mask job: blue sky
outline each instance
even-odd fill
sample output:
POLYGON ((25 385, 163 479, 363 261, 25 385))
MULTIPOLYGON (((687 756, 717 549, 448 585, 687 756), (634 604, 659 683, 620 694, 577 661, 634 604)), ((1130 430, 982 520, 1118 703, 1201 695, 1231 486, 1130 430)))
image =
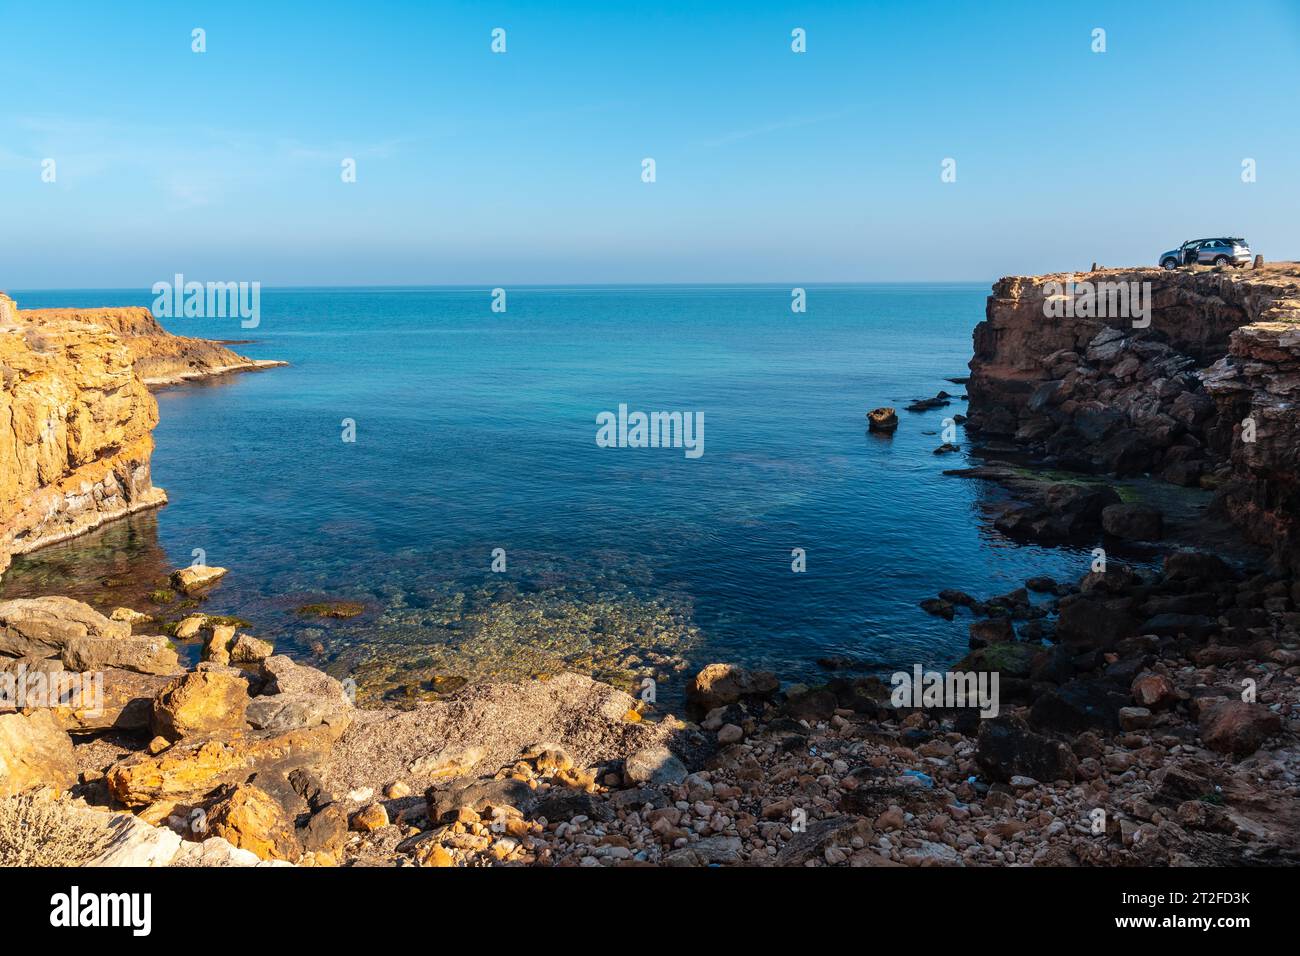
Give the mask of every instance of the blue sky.
POLYGON ((1205 3, 555 3, 255 3, 7 4, 0 8, 0 288, 146 287, 179 271, 189 278, 287 284, 479 284, 607 282, 990 280, 1004 274, 1151 262, 1159 252, 1189 237, 1241 234, 1270 259, 1300 257, 1300 2, 1205 3), (489 51, 492 28, 507 30, 507 54, 489 51), (790 52, 792 28, 807 29, 807 53, 790 52), (342 158, 357 159, 357 183, 340 181, 342 158), (191 53, 192 28, 206 29, 207 53, 191 53), (940 182, 940 163, 957 159, 957 182, 940 182), (641 182, 642 158, 656 159, 657 182, 641 182), (1241 182, 1241 161, 1256 159, 1257 182, 1241 182), (1091 52, 1093 28, 1106 29, 1106 53, 1091 52), (43 159, 56 160, 56 182, 41 182, 43 159))

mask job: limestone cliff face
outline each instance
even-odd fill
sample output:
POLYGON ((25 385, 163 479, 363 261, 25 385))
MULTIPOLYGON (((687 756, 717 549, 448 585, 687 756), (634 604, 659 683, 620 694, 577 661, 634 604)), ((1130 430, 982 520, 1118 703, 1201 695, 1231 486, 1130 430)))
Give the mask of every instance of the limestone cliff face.
POLYGON ((1229 354, 1201 375, 1219 410, 1219 427, 1210 435, 1212 446, 1231 462, 1232 478, 1221 492, 1227 510, 1255 541, 1273 545, 1281 562, 1300 574, 1300 404, 1300 295, 1275 309, 1271 320, 1243 327, 1231 334, 1229 354))
POLYGON ((1295 565, 1300 551, 1300 412, 1293 404, 1300 396, 1300 267, 1291 262, 1252 270, 1119 270, 1000 279, 988 300, 985 320, 975 328, 970 384, 970 429, 987 440, 1010 441, 1047 464, 1079 470, 1120 474, 1154 473, 1172 482, 1220 489, 1221 502, 1254 540, 1275 546, 1280 562, 1295 565), (1135 325, 1132 315, 1068 316, 1051 295, 1067 282, 1149 283, 1149 326, 1135 325))
POLYGON ((153 446, 151 432, 158 418, 157 404, 133 369, 133 354, 114 330, 69 319, 54 319, 33 325, 26 323, 10 298, 0 295, 0 570, 7 566, 11 556, 88 531, 108 519, 162 503, 166 495, 151 484, 149 461, 153 446))
POLYGON ((19 313, 21 323, 37 328, 69 322, 89 323, 112 330, 129 349, 138 373, 148 387, 157 387, 203 377, 281 365, 285 363, 247 358, 213 341, 169 334, 157 321, 148 309, 139 307, 83 309, 70 308, 23 310, 19 313))

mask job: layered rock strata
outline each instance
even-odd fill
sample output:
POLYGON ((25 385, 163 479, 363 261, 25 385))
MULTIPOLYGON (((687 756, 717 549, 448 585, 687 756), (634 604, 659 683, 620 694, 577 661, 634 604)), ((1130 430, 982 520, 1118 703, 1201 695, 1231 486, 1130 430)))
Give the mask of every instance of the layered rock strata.
POLYGON ((133 369, 133 355, 116 333, 105 327, 72 320, 53 320, 33 325, 23 321, 11 300, 0 295, 0 571, 9 564, 9 557, 89 531, 107 520, 165 502, 164 492, 153 486, 150 478, 151 432, 158 419, 157 404, 133 369))

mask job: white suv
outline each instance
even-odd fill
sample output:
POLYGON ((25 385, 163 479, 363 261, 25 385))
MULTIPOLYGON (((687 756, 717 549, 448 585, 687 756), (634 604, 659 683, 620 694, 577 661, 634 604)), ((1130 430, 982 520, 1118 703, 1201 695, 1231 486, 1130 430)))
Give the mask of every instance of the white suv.
POLYGON ((1183 265, 1199 264, 1206 265, 1246 265, 1252 260, 1252 253, 1245 239, 1228 237, 1193 240, 1183 243, 1178 249, 1165 252, 1160 257, 1160 266, 1168 271, 1183 265))

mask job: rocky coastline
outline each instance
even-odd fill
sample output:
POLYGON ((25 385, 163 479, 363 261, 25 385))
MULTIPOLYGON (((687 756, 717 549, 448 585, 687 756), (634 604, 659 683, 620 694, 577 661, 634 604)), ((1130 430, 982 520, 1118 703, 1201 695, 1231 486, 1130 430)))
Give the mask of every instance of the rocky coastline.
MULTIPOLYGON (((1289 865, 1300 859, 1300 719, 1300 589, 1296 582, 1287 398, 1300 344, 1291 345, 1300 268, 1275 265, 1261 270, 1106 270, 1089 277, 1152 283, 1150 326, 1088 316, 1050 319, 1050 277, 1001 279, 975 336, 966 430, 988 462, 963 473, 1010 491, 994 520, 1006 533, 1045 542, 1096 542, 1104 554, 1072 582, 1035 577, 1005 595, 940 590, 917 611, 969 623, 970 651, 951 671, 998 678, 997 715, 938 701, 898 701, 890 682, 825 663, 827 680, 813 687, 726 662, 708 665, 690 679, 680 715, 577 673, 514 683, 472 683, 441 700, 358 708, 356 687, 282 655, 249 625, 200 613, 222 569, 181 569, 177 582, 200 606, 169 622, 125 606, 108 615, 58 596, 0 602, 0 675, 102 673, 102 708, 86 708, 81 689, 65 692, 58 706, 0 709, 0 859, 97 865, 534 866, 944 866, 1289 865), (1259 563, 1228 561, 1204 548, 1168 547, 1161 509, 1119 497, 1110 479, 1144 473, 1209 492, 1246 538, 1269 547, 1259 563), (1165 553, 1145 571, 1105 557, 1106 547, 1136 540, 1165 553), (201 662, 184 668, 176 644, 198 642, 201 662), (33 828, 57 835, 33 847, 33 828)), ((149 418, 142 377, 115 334, 75 330, 112 370, 118 399, 149 418)))

